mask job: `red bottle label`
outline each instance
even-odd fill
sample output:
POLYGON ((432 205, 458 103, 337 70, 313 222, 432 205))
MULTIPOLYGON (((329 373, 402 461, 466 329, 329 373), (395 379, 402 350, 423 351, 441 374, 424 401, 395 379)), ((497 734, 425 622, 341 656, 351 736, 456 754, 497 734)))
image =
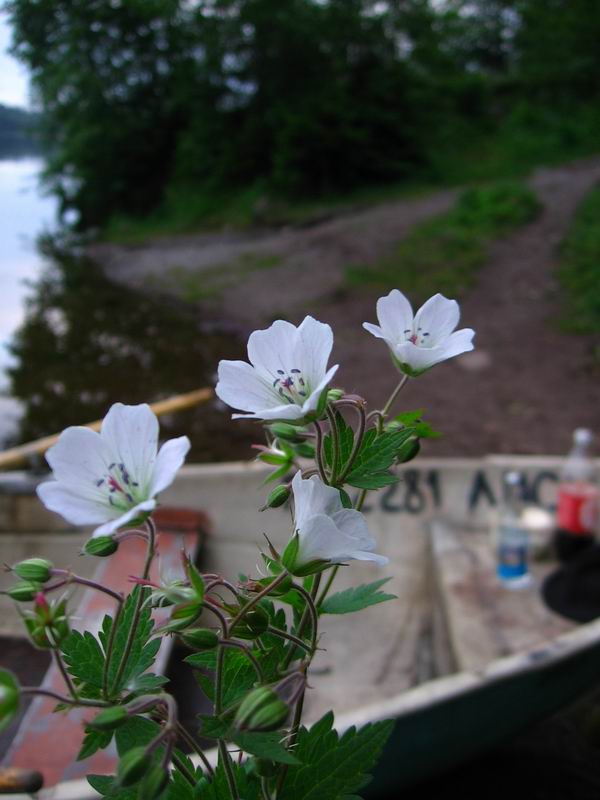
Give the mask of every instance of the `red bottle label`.
POLYGON ((559 528, 574 534, 594 534, 598 517, 598 491, 595 486, 587 484, 567 484, 559 487, 557 515, 559 528))

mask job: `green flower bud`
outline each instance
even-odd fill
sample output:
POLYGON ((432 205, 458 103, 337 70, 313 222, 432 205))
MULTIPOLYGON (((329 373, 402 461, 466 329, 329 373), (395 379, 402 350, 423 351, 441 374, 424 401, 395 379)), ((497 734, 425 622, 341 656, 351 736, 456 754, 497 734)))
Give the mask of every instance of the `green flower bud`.
POLYGON ((105 731, 111 731, 123 725, 129 719, 129 715, 126 709, 122 706, 117 706, 105 709, 100 712, 92 721, 88 723, 88 726, 95 729, 105 731))
POLYGON ((106 557, 115 553, 118 549, 118 545, 113 536, 107 535, 109 536, 100 536, 89 539, 84 546, 84 552, 88 555, 100 557, 106 557))
POLYGON ((144 776, 150 765, 150 756, 146 754, 145 747, 135 747, 128 751, 121 759, 118 766, 116 782, 119 787, 127 787, 137 782, 144 776))
POLYGON ((294 443, 297 443, 303 441, 303 437, 301 435, 301 429, 296 426, 283 422, 279 422, 269 426, 272 433, 276 438, 294 443))
POLYGON ((41 584, 28 581, 21 581, 10 588, 8 592, 9 596, 14 600, 18 602, 27 602, 32 601, 42 588, 41 584))
POLYGON ((303 458, 308 458, 310 459, 315 457, 315 450, 313 446, 305 442, 304 442, 297 445, 295 449, 298 455, 303 458))
POLYGON ((401 445, 396 454, 396 460, 399 464, 408 462, 415 458, 418 454, 420 449, 420 444, 419 439, 415 437, 416 438, 410 438, 401 445))
POLYGON ((39 558, 32 558, 23 561, 14 566, 13 570, 18 577, 26 581, 33 581, 42 584, 48 581, 51 576, 51 570, 53 566, 51 562, 45 559, 39 558))
POLYGON ((328 390, 327 395, 327 402, 335 402, 341 399, 345 394, 344 390, 340 389, 333 388, 328 390))
POLYGON ((219 638, 215 631, 203 628, 187 630, 181 637, 185 644, 196 650, 210 650, 216 648, 219 642, 219 638))
POLYGON ((145 800, 158 800, 163 793, 169 783, 170 775, 168 770, 159 763, 151 768, 140 783, 139 792, 139 797, 145 800))
POLYGON ((276 487, 269 495, 266 502, 266 508, 276 508, 285 504, 289 498, 291 493, 290 486, 282 484, 276 487))
POLYGON ((19 687, 12 673, 4 669, 0 669, 0 732, 7 728, 14 718, 18 710, 19 700, 19 687))
POLYGON ((241 703, 236 714, 234 723, 239 730, 253 732, 265 732, 279 729, 285 722, 289 713, 289 709, 287 705, 277 694, 274 690, 268 687, 258 687, 250 692, 241 703))

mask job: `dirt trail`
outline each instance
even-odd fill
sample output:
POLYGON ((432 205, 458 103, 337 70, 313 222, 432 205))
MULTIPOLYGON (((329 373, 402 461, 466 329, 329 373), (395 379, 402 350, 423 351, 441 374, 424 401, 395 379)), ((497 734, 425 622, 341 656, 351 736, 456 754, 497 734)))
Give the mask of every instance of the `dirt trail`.
MULTIPOLYGON (((545 206, 537 220, 491 246, 488 262, 480 272, 478 283, 461 301, 463 325, 476 328, 476 352, 440 365, 407 386, 401 401, 402 408, 426 408, 429 420, 445 433, 443 438, 427 445, 427 453, 443 455, 479 455, 487 452, 560 453, 567 449, 573 427, 590 426, 600 433, 600 367, 592 358, 593 338, 561 334, 556 326, 560 298, 554 275, 557 264, 557 247, 567 230, 576 207, 600 177, 600 158, 552 169, 539 170, 529 182, 545 206)), ((250 270, 226 290, 211 312, 247 330, 282 315, 296 322, 308 312, 333 325, 336 337, 334 361, 340 363, 339 383, 349 391, 361 389, 371 403, 381 403, 397 380, 384 345, 361 329, 363 320, 375 321, 375 302, 379 293, 368 290, 340 292, 344 266, 372 261, 384 254, 417 222, 451 207, 456 193, 444 192, 429 197, 387 204, 341 217, 308 229, 273 232, 259 236, 216 234, 157 242, 134 248, 97 245, 93 253, 111 277, 137 286, 148 285, 148 276, 165 276, 173 266, 194 272, 229 264, 248 253, 281 257, 281 265, 267 270, 250 270)))

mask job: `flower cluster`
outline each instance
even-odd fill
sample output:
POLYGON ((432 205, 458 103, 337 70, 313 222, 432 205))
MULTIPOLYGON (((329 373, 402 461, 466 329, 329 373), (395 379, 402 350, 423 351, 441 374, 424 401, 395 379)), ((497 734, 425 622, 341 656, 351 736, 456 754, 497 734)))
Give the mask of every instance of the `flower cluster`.
MULTIPOLYGON (((40 501, 71 523, 94 528, 83 552, 90 556, 112 557, 125 537, 140 537, 146 542, 146 557, 128 597, 95 581, 56 567, 46 559, 30 558, 9 568, 19 580, 7 592, 17 603, 34 603, 22 615, 30 638, 36 647, 51 650, 64 678, 67 694, 21 686, 9 672, 0 669, 0 731, 17 715, 19 694, 49 694, 65 708, 84 707, 99 712, 89 721, 82 755, 109 745, 116 730, 137 720, 117 742, 120 760, 114 779, 91 775, 89 782, 105 796, 134 796, 150 800, 171 797, 288 797, 300 769, 306 796, 322 796, 310 780, 322 773, 322 764, 300 763, 294 754, 302 748, 306 758, 320 758, 325 737, 330 748, 331 720, 324 718, 310 731, 300 726, 309 669, 319 645, 319 625, 322 614, 352 612, 395 598, 379 590, 386 579, 328 596, 339 568, 354 560, 386 565, 361 511, 367 494, 399 480, 395 467, 417 456, 422 438, 437 435, 416 411, 389 418, 392 405, 409 377, 416 377, 438 363, 472 349, 473 330, 455 330, 459 319, 458 303, 437 294, 414 314, 409 302, 397 289, 377 302, 378 325, 364 322, 364 329, 387 343, 394 366, 403 374, 384 406, 367 414, 364 398, 330 386, 339 366, 328 366, 334 342, 331 327, 308 316, 298 327, 281 320, 249 336, 247 361, 220 361, 216 395, 238 412, 233 417, 263 421, 267 442, 257 446, 260 461, 275 468, 266 481, 277 481, 262 510, 291 505, 290 536, 281 554, 271 543, 262 555, 266 571, 233 583, 221 574, 203 573, 185 553, 177 575, 159 568, 158 584, 150 575, 157 552, 157 533, 153 517, 160 493, 172 484, 191 446, 186 436, 159 445, 159 423, 149 405, 112 405, 98 432, 84 427, 68 427, 46 455, 54 476, 37 487, 40 501), (158 637, 175 636, 193 653, 185 660, 202 671, 200 682, 213 713, 201 717, 201 736, 215 740, 220 758, 216 772, 200 743, 179 724, 175 699, 163 690, 163 679, 146 671, 157 656, 158 637), (99 638, 71 630, 67 594, 54 601, 47 596, 75 583, 109 595, 117 605, 114 617, 105 619, 99 638), (180 739, 198 754, 202 767, 197 767, 175 747, 180 739), (155 629, 150 610, 167 607, 171 616, 155 629), (313 739, 310 747, 295 748, 301 736, 313 739), (228 744, 247 756, 235 763, 228 744)), ((342 800, 358 791, 392 727, 386 722, 347 732, 336 746, 346 748, 353 737, 360 740, 351 757, 343 755, 347 775, 331 798, 342 800), (353 754, 368 753, 368 764, 353 754)))

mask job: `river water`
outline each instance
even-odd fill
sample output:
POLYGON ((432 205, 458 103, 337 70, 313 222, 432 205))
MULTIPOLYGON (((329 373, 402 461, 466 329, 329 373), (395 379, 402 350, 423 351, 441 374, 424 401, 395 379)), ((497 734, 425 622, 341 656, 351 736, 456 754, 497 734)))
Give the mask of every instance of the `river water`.
POLYGON ((44 162, 38 157, 26 157, 18 159, 4 159, 0 158, 0 444, 14 431, 19 413, 19 403, 6 396, 8 386, 6 368, 14 362, 8 351, 7 346, 12 336, 23 320, 27 281, 35 280, 39 275, 43 266, 43 260, 35 247, 36 236, 44 230, 50 229, 55 221, 57 204, 55 198, 43 195, 39 186, 38 176, 44 162))

